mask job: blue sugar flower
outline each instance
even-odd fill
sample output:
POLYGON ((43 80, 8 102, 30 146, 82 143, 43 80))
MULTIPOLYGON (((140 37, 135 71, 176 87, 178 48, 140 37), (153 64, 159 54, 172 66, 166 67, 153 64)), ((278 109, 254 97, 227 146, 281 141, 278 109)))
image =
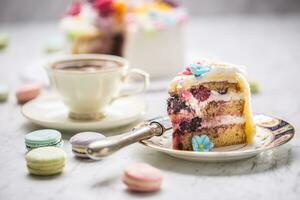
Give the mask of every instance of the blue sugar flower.
POLYGON ((213 147, 214 146, 212 142, 210 142, 209 137, 206 135, 202 135, 200 136, 196 135, 192 137, 192 146, 194 151, 201 152, 206 152, 210 151, 213 147))
POLYGON ((210 68, 208 67, 204 67, 200 65, 196 64, 191 64, 190 67, 191 71, 195 77, 197 77, 201 76, 206 73, 210 71, 210 68))

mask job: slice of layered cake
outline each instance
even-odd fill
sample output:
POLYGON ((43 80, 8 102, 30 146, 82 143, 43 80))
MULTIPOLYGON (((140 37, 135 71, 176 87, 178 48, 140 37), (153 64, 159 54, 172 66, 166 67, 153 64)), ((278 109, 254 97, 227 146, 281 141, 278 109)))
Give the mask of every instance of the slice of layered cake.
POLYGON ((196 151, 208 151, 213 147, 220 147, 237 144, 248 143, 252 143, 252 139, 255 131, 255 127, 252 118, 250 99, 250 92, 249 85, 244 75, 245 74, 243 66, 238 66, 226 63, 207 61, 200 61, 186 67, 185 71, 179 74, 171 83, 169 90, 168 106, 167 111, 173 126, 173 149, 196 151))

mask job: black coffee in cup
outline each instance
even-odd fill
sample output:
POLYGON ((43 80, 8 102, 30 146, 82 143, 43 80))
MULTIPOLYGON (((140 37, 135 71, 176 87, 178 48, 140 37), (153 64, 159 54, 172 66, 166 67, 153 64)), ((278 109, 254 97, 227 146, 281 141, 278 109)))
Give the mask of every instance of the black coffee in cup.
POLYGON ((82 59, 80 60, 62 61, 54 64, 53 67, 55 70, 59 70, 77 72, 92 72, 105 70, 122 67, 123 64, 116 61, 102 60, 94 60, 90 59, 86 60, 82 59))

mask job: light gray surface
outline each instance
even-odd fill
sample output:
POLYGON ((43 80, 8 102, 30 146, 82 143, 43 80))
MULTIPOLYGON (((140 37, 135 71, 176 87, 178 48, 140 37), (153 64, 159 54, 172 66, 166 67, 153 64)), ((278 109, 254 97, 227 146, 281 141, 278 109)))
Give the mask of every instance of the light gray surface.
MULTIPOLYGON (((49 178, 41 178, 28 175, 25 165, 24 154, 25 154, 24 135, 30 131, 37 128, 23 118, 12 94, 9 102, 0 105, 0 141, 1 145, 0 174, 0 199, 135 199, 139 198, 150 199, 280 199, 299 199, 300 191, 300 151, 299 134, 287 145, 277 150, 264 153, 254 158, 237 162, 208 164, 189 162, 173 158, 145 148, 137 143, 133 145, 107 159, 97 162, 84 162, 73 157, 68 139, 73 134, 64 132, 63 135, 66 140, 64 148, 68 156, 65 172, 61 175, 49 178), (148 163, 163 170, 165 176, 161 192, 149 194, 134 194, 125 190, 120 178, 123 167, 130 163, 139 161, 148 163)), ((187 44, 188 60, 204 57, 216 58, 235 63, 247 65, 251 77, 259 82, 261 93, 253 97, 254 112, 268 114, 282 118, 292 123, 298 131, 300 115, 300 102, 299 66, 298 62, 300 55, 300 16, 287 16, 283 17, 267 16, 245 17, 236 17, 204 18, 192 21, 188 26, 187 37, 187 44)), ((43 45, 46 38, 56 32, 54 24, 25 24, 21 25, 10 25, 0 27, 1 31, 7 31, 11 39, 10 45, 6 51, 0 53, 0 81, 9 84, 13 91, 21 83, 20 72, 35 60, 41 58, 43 45)), ((146 95, 149 105, 149 109, 146 118, 165 114, 165 104, 166 94, 162 80, 161 84, 155 83, 157 89, 160 84, 163 92, 153 92, 146 95)))

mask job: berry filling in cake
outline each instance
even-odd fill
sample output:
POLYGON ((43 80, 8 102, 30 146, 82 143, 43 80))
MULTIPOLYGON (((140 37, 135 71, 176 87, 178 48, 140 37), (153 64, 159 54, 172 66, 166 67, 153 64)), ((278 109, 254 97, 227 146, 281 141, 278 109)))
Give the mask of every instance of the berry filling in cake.
POLYGON ((167 103, 167 111, 173 126, 173 148, 180 150, 209 151, 213 147, 219 147, 237 144, 248 143, 252 142, 253 133, 255 129, 252 120, 250 105, 250 95, 248 83, 245 80, 242 70, 237 66, 224 63, 218 63, 206 61, 202 61, 186 67, 186 70, 172 81, 169 91, 169 97, 167 103), (200 142, 206 142, 208 145, 197 144, 200 142))

